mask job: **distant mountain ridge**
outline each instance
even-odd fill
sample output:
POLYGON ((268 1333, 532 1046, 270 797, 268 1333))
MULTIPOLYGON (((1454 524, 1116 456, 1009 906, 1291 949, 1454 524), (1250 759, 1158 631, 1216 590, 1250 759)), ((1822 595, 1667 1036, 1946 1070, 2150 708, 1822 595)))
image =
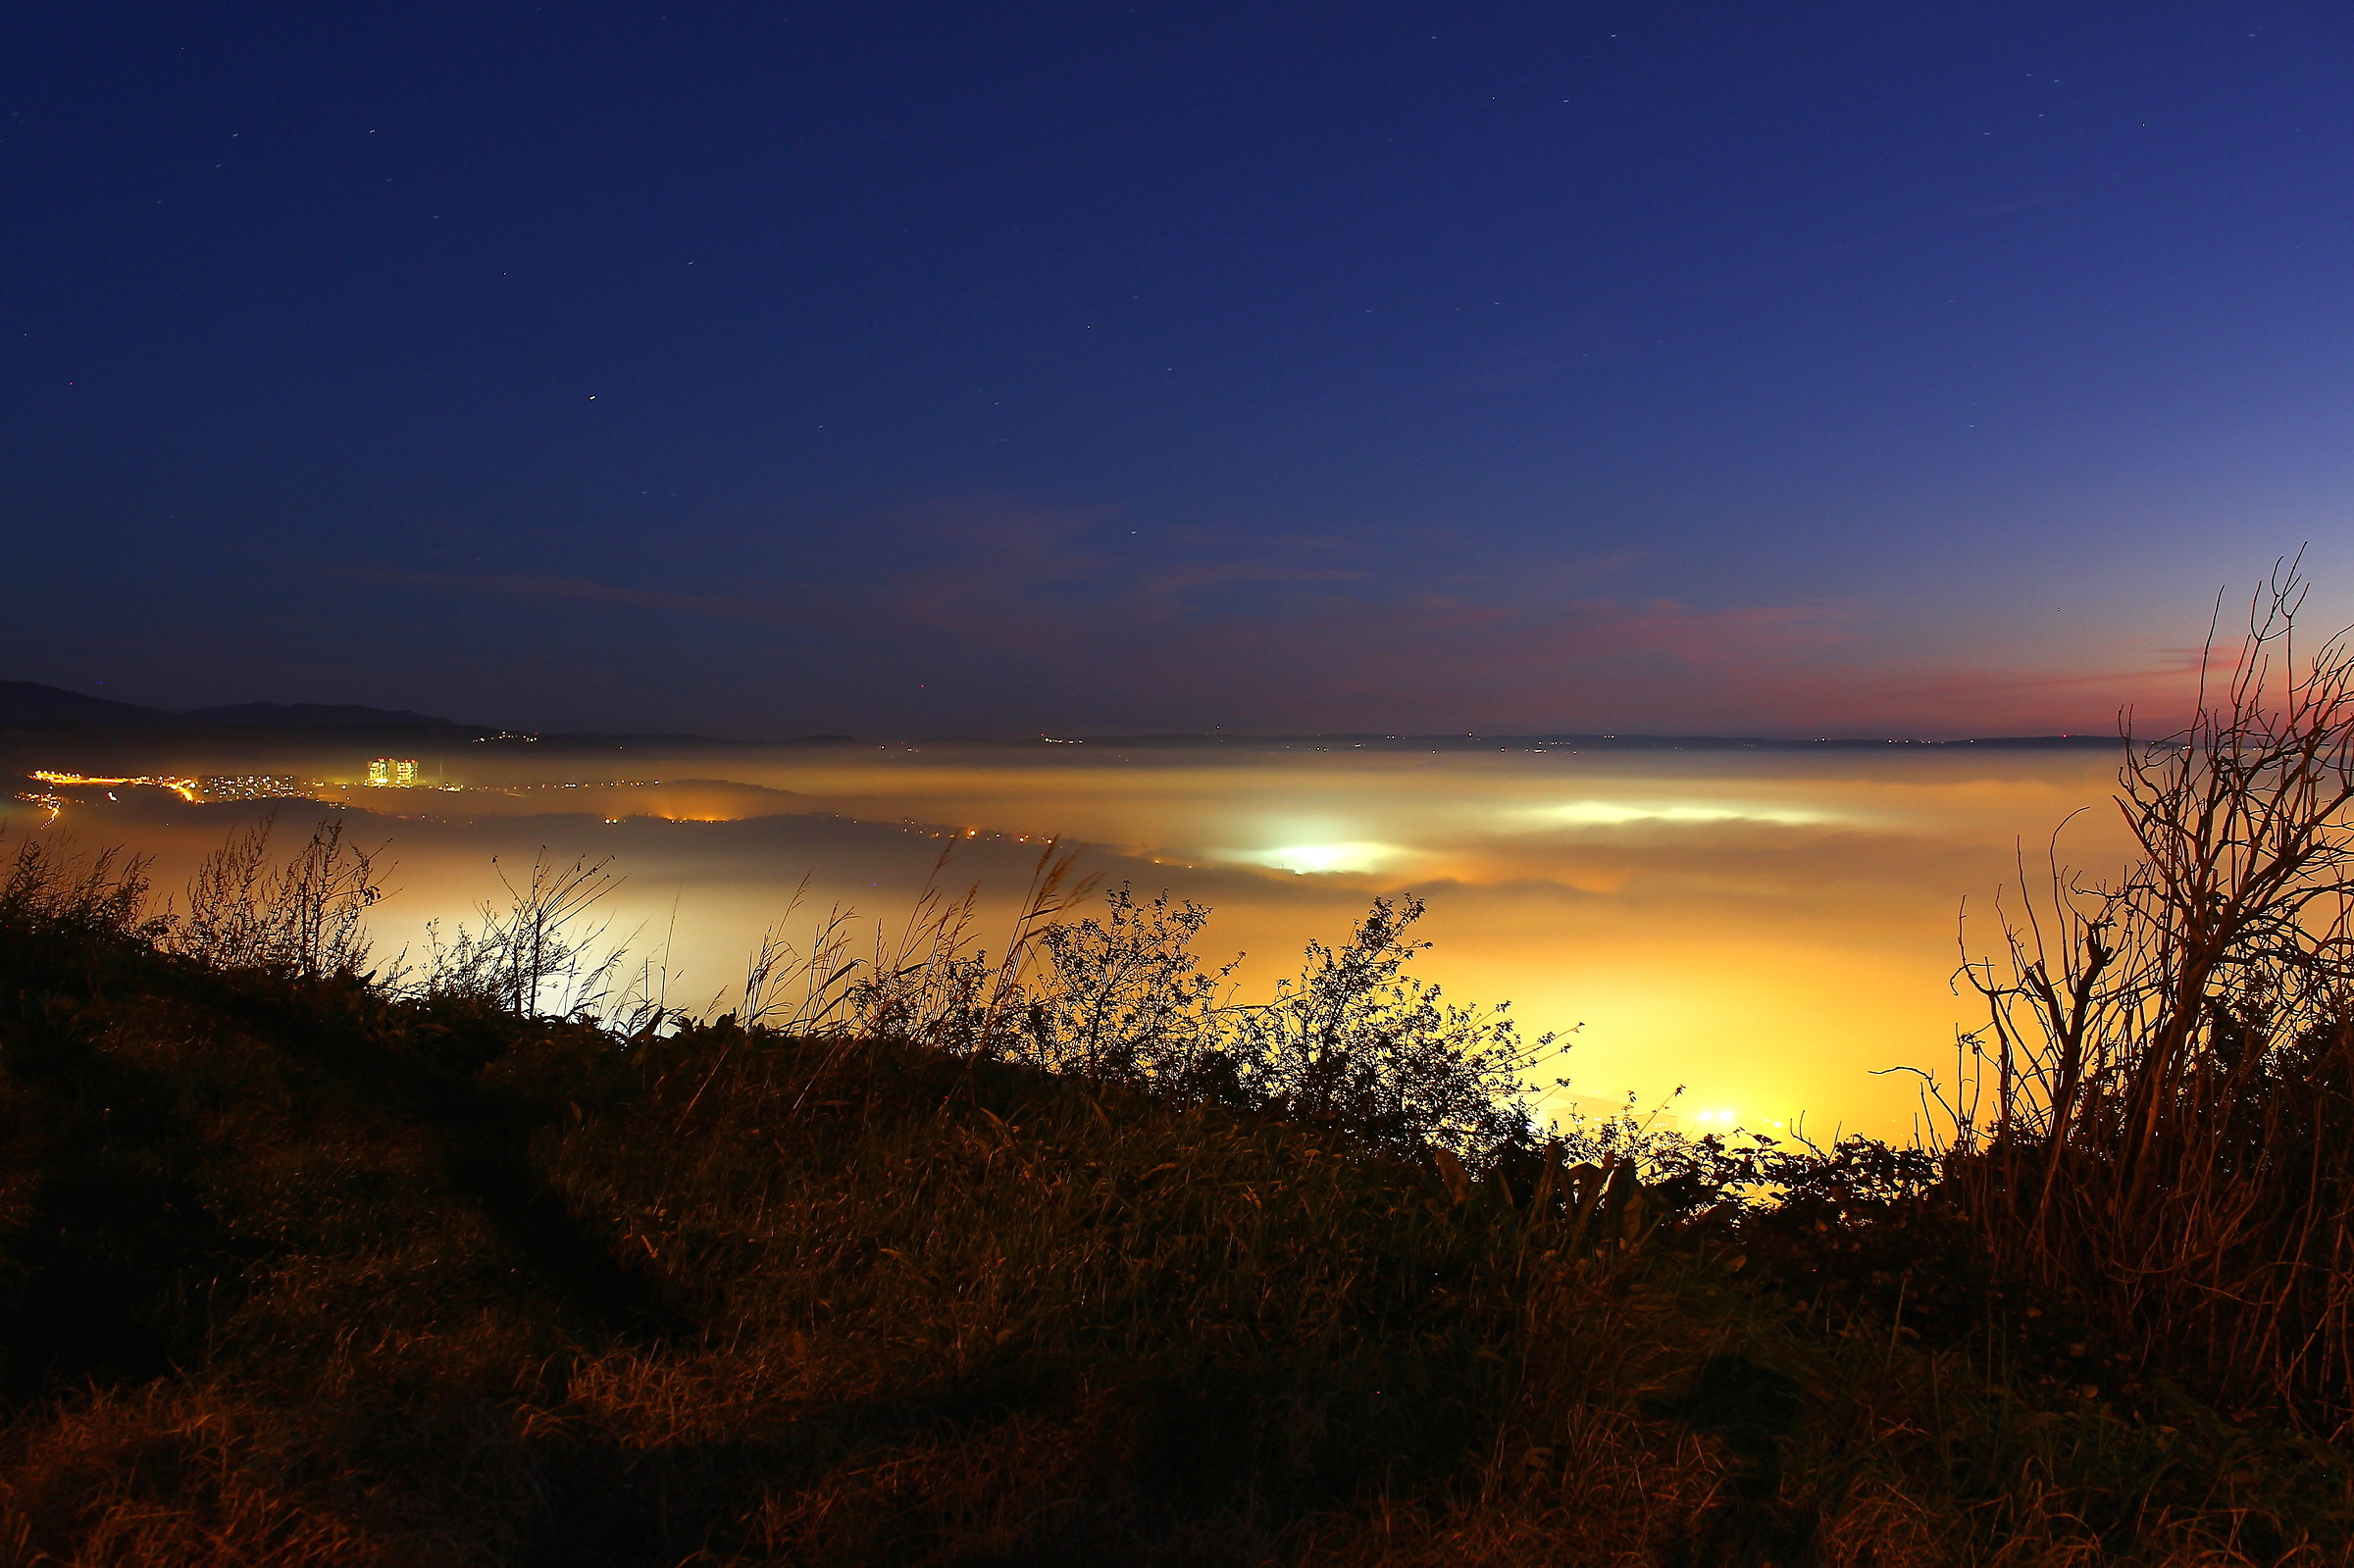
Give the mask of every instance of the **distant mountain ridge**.
MULTIPOLYGON (((1217 732, 1077 735, 1066 740, 1046 736, 937 735, 921 737, 920 744, 994 748, 1072 745, 1140 748, 1482 750, 1486 749, 1701 750, 1946 749, 2110 749, 2124 743, 2115 733, 1989 736, 1940 740, 1868 736, 1797 738, 1732 735, 1615 733, 1246 733, 1217 732)), ((195 725, 270 731, 396 729, 438 730, 498 741, 527 739, 506 730, 415 712, 352 704, 249 702, 179 711, 128 703, 37 683, 0 681, 0 727, 58 724, 135 728, 195 725)), ((723 741, 699 734, 596 733, 547 735, 547 739, 592 744, 848 744, 856 738, 845 734, 813 734, 766 742, 723 741)))
POLYGON ((212 724, 280 729, 427 726, 474 731, 489 729, 406 710, 387 710, 359 705, 254 702, 214 706, 179 712, 104 698, 37 683, 0 682, 0 724, 75 723, 135 726, 212 724))
POLYGON ((102 698, 35 683, 0 682, 0 723, 80 722, 122 724, 145 724, 179 722, 180 716, 158 709, 102 698))
POLYGON ((209 742, 232 741, 243 748, 280 749, 302 740, 302 732, 322 732, 320 738, 354 743, 428 747, 467 741, 498 746, 535 744, 552 752, 658 747, 706 748, 735 744, 831 744, 850 742, 851 737, 825 735, 767 742, 727 741, 692 733, 525 733, 420 713, 351 704, 250 702, 178 711, 119 701, 37 683, 0 681, 0 730, 24 731, 58 726, 128 739, 142 732, 196 731, 209 742), (367 741, 362 732, 381 733, 367 741))
POLYGON ((1776 737, 1733 735, 1568 733, 1259 733, 1219 732, 1088 734, 1063 737, 1041 735, 1013 738, 973 735, 921 736, 921 744, 982 748, 1087 745, 1107 749, 1367 750, 1436 751, 1500 749, 1536 751, 1812 750, 1964 750, 1971 748, 2017 750, 2098 750, 2123 748, 2125 740, 2114 733, 1985 736, 1944 739, 1875 736, 1776 737))
POLYGON ((408 710, 386 710, 353 704, 281 703, 259 701, 187 710, 181 717, 205 722, 285 728, 343 726, 424 725, 460 728, 482 728, 408 710))

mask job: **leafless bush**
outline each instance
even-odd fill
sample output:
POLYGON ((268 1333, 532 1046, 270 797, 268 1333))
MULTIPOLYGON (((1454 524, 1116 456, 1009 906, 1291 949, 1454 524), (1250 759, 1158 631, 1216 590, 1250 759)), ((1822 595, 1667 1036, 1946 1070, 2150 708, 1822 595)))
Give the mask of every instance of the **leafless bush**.
POLYGON ((2291 563, 2253 601, 2247 632, 2227 668, 2212 650, 2195 716, 2179 733, 2129 745, 2117 799, 2140 855, 2115 879, 2090 881, 2050 857, 2037 888, 2005 922, 2002 954, 1964 968, 1989 1008, 1952 1098, 1949 1166, 2002 1270, 2044 1289, 2079 1298, 2124 1340, 2148 1344, 2153 1362, 2242 1407, 2276 1409, 2324 1432, 2354 1424, 2354 654, 2342 634, 2300 648, 2296 624, 2306 587, 2291 563))
POLYGON ((365 968, 370 951, 364 912, 382 896, 373 855, 345 841, 341 820, 331 818, 316 824, 305 843, 281 866, 270 863, 269 846, 277 819, 273 812, 206 855, 186 887, 187 911, 171 920, 164 946, 216 967, 267 970, 305 979, 357 975, 365 968))
POLYGON ((461 926, 445 940, 436 925, 429 926, 427 970, 418 989, 428 997, 456 997, 482 1001, 518 1016, 566 1015, 594 1008, 607 999, 611 979, 627 955, 620 946, 605 944, 606 927, 581 928, 582 919, 619 881, 604 872, 609 861, 577 860, 565 867, 540 852, 521 885, 498 872, 509 900, 504 910, 487 903, 478 906, 480 923, 472 929, 461 926))

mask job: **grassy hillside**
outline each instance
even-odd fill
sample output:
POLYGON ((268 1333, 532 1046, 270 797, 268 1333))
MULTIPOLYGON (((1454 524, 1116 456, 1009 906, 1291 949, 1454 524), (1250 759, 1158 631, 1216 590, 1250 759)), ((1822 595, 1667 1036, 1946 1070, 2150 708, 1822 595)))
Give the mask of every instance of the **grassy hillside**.
POLYGON ((1871 1200, 1856 1160, 1775 1214, 1737 1215, 1672 1189, 1529 1180, 1525 1148, 1465 1171, 1384 1123, 1265 1096, 1153 1094, 1076 1060, 1058 1072, 910 1042, 692 1024, 632 1034, 274 963, 220 964, 161 950, 121 882, 50 883, 0 908, 0 1561, 150 1564, 1873 1563, 2341 1562, 2351 1521, 2342 1452, 2218 1417, 2180 1394, 2051 1376, 2080 1345, 2001 1367, 1934 1208, 1871 1200))

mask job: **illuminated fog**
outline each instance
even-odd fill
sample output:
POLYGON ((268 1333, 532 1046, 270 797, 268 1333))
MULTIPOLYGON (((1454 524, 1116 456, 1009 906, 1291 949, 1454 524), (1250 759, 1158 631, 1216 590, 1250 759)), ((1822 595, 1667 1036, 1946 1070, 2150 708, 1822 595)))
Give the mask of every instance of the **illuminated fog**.
MULTIPOLYGON (((1771 1127, 1805 1114, 1809 1131, 1908 1129, 1919 1081, 1889 1067, 1950 1065, 1955 1028, 1970 1016, 1949 987, 1964 898, 1978 912, 2072 810, 2105 800, 2115 762, 2096 753, 1152 751, 849 746, 683 755, 588 766, 568 759, 428 759, 425 777, 462 790, 358 788, 366 759, 318 759, 312 772, 347 781, 353 831, 396 863, 376 925, 384 953, 420 943, 427 921, 456 922, 498 887, 493 863, 608 855, 624 880, 605 903, 612 936, 651 965, 674 1005, 726 1005, 751 942, 808 878, 801 920, 841 903, 888 920, 901 917, 944 847, 955 845, 946 880, 956 888, 979 882, 994 918, 1020 892, 1044 837, 1083 844, 1083 870, 1212 905, 1208 957, 1245 953, 1245 995, 1264 991, 1309 937, 1338 938, 1374 892, 1410 888, 1428 900, 1426 972, 1460 999, 1510 1000, 1529 1031, 1577 1029, 1559 1070, 1586 1105, 1633 1094, 1648 1108, 1685 1085, 1674 1110, 1688 1125, 1771 1127)), ((47 830, 154 852, 163 891, 254 804, 190 805, 159 790, 81 791, 47 830)), ((2069 842, 2079 859, 2103 865, 2122 851, 2103 808, 2078 817, 2069 842)), ((281 821, 295 828, 322 808, 291 800, 281 821)), ((43 813, 19 806, 11 831, 32 831, 43 813)))

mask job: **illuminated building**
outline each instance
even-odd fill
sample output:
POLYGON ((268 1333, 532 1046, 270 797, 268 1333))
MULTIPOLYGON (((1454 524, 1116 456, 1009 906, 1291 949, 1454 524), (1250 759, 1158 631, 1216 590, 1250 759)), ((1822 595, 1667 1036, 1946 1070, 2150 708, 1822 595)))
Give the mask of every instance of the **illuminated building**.
POLYGON ((371 786, 413 787, 418 783, 418 762, 414 759, 378 758, 369 763, 366 784, 371 786))

